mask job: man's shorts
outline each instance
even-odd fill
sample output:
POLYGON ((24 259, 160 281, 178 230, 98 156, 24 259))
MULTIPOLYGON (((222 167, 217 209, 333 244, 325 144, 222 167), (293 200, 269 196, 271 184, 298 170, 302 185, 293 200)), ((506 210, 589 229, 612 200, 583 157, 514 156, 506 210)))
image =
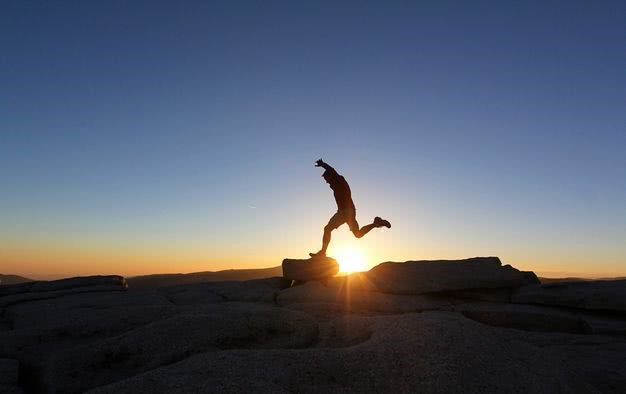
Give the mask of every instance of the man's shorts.
POLYGON ((352 208, 339 209, 333 216, 332 216, 327 225, 332 229, 335 229, 341 226, 342 224, 347 223, 351 231, 359 230, 359 226, 356 220, 356 209, 352 208))

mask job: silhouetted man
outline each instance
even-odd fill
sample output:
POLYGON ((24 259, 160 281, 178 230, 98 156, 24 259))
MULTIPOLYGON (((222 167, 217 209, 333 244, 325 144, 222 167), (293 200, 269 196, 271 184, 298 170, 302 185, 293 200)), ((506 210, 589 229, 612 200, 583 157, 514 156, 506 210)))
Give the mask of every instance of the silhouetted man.
POLYGON ((346 222, 349 226, 350 230, 357 238, 361 238, 372 229, 378 227, 386 227, 390 229, 391 225, 389 221, 376 217, 372 223, 360 228, 356 219, 356 212, 354 204, 352 200, 350 188, 344 177, 338 174, 334 168, 319 159, 314 166, 319 167, 323 167, 325 170, 322 176, 333 191, 336 202, 339 210, 331 217, 328 223, 324 228, 322 248, 318 253, 310 253, 310 257, 321 256, 325 256, 329 244, 331 239, 331 232, 346 222))

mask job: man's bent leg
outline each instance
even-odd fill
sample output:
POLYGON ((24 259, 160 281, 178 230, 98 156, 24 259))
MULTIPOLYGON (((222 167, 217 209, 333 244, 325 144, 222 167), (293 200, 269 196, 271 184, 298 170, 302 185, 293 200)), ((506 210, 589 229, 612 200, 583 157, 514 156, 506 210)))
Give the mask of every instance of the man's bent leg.
POLYGON ((322 248, 319 252, 314 254, 310 253, 311 256, 325 256, 328 247, 331 239, 331 232, 340 226, 344 223, 346 223, 346 219, 344 213, 339 211, 333 215, 326 226, 324 227, 324 231, 322 241, 322 248))
POLYGON ((370 230, 376 227, 377 226, 373 223, 364 226, 356 231, 353 231, 353 234, 358 238, 360 238, 367 234, 370 230))
POLYGON ((386 227, 390 228, 390 224, 389 222, 378 217, 376 217, 373 223, 366 225, 361 228, 360 229, 355 217, 349 221, 350 228, 353 233, 357 238, 361 238, 374 228, 381 227, 386 227))

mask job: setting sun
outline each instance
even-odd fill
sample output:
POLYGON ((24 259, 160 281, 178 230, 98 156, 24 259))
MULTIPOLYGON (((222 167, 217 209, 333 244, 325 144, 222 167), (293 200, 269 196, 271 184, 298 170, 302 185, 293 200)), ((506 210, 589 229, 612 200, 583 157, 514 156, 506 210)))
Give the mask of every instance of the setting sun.
POLYGON ((365 256, 361 250, 357 248, 353 247, 342 247, 335 252, 334 255, 339 263, 340 267, 340 272, 354 272, 365 271, 367 268, 366 260, 365 256))

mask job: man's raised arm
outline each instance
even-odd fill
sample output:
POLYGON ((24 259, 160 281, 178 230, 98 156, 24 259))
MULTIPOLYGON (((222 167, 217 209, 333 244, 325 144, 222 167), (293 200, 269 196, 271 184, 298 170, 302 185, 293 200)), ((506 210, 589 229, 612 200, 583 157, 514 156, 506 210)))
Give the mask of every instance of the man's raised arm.
POLYGON ((326 163, 321 159, 320 159, 316 161, 315 166, 317 167, 321 167, 328 171, 331 171, 336 173, 336 170, 332 167, 326 163))

